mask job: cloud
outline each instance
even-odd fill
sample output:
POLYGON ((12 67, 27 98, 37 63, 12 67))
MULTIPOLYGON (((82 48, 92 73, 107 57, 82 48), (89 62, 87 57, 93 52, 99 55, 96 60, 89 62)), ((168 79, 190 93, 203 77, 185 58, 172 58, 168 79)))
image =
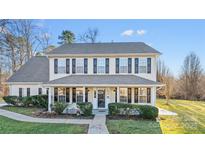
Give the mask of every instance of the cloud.
POLYGON ((136 31, 137 35, 143 36, 142 35, 146 34, 146 30, 140 29, 142 30, 138 30, 136 31))
POLYGON ((147 31, 143 29, 135 30, 137 31, 131 29, 127 30, 126 30, 120 34, 123 36, 126 36, 127 37, 135 35, 143 36, 144 35, 148 32, 147 31))
POLYGON ((134 34, 134 30, 129 29, 131 30, 126 30, 120 34, 123 36, 132 36, 134 34))

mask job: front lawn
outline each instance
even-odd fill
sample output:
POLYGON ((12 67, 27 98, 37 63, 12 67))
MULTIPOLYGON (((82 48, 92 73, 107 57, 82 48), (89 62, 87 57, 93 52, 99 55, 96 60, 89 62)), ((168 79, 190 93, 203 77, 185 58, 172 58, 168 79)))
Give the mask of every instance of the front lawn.
POLYGON ((83 125, 65 124, 49 124, 43 123, 45 124, 39 123, 21 122, 14 120, 1 116, 0 117, 0 134, 82 134, 87 133, 88 129, 88 125, 83 125))
POLYGON ((108 118, 107 122, 107 126, 110 133, 115 134, 161 134, 161 131, 159 123, 155 121, 149 120, 109 120, 108 118))
POLYGON ((35 113, 40 112, 38 111, 42 111, 43 110, 35 107, 23 107, 9 106, 5 106, 0 108, 3 109, 14 112, 26 115, 31 116, 35 113))
POLYGON ((168 106, 163 99, 158 99, 157 102, 157 106, 164 109, 175 112, 179 115, 175 116, 160 116, 161 120, 160 121, 160 125, 163 133, 166 134, 204 134, 205 132, 205 102, 199 101, 176 100, 170 100, 170 102, 168 106))

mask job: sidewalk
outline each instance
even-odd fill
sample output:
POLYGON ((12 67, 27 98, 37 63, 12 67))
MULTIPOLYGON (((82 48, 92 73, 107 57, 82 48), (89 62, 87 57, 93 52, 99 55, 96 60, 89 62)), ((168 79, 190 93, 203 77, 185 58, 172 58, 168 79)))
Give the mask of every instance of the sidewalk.
POLYGON ((19 121, 29 122, 44 123, 56 123, 73 124, 89 124, 93 121, 92 120, 82 119, 56 119, 40 118, 36 118, 32 117, 17 113, 13 112, 0 109, 0 115, 19 121))
POLYGON ((103 114, 99 115, 95 115, 94 119, 93 120, 89 126, 88 134, 109 134, 106 124, 106 115, 102 115, 103 114))

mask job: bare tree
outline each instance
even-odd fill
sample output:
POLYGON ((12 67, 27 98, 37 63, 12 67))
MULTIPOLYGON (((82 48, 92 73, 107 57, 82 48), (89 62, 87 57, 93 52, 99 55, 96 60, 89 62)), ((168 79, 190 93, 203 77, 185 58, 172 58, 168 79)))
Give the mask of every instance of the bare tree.
POLYGON ((98 35, 99 37, 99 32, 97 28, 91 29, 92 28, 88 28, 88 30, 83 34, 79 36, 79 40, 83 42, 90 43, 96 43, 97 39, 98 35))
POLYGON ((157 69, 157 80, 162 83, 166 85, 163 87, 159 90, 158 89, 158 94, 165 97, 166 99, 166 103, 168 104, 171 97, 172 97, 174 86, 174 82, 175 80, 173 76, 170 72, 169 68, 166 65, 165 67, 164 61, 163 63, 160 59, 158 62, 157 69))
POLYGON ((202 70, 199 57, 194 53, 193 52, 191 53, 185 57, 184 63, 182 67, 182 72, 180 76, 180 88, 183 92, 183 95, 184 99, 189 99, 194 100, 199 98, 199 86, 202 76, 202 74, 203 70, 202 70))

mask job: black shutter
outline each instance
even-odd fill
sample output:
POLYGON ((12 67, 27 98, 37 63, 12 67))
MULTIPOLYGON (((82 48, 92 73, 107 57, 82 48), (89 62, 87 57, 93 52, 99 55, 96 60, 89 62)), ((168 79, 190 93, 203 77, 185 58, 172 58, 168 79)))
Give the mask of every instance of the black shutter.
POLYGON ((147 58, 147 73, 149 73, 150 75, 151 71, 151 58, 147 58))
POLYGON ((119 58, 116 58, 116 73, 119 73, 119 58))
POLYGON ((72 102, 75 103, 76 101, 76 88, 73 88, 72 91, 72 102))
POLYGON ((131 88, 128 88, 128 103, 131 103, 131 99, 132 97, 131 92, 131 88))
POLYGON ((38 94, 41 95, 42 95, 42 88, 38 88, 38 94))
POLYGON ((115 88, 115 103, 117 103, 117 88, 115 88))
POLYGON ((84 58, 84 74, 87 74, 88 72, 88 59, 86 58, 84 58))
POLYGON ((134 102, 137 103, 138 103, 138 88, 135 88, 134 95, 134 102))
POLYGON ((132 58, 128 58, 128 73, 132 73, 132 58))
POLYGON ((88 102, 88 88, 85 88, 85 102, 88 102))
POLYGON ((106 73, 109 74, 109 58, 106 58, 106 73))
POLYGON ((147 103, 151 103, 151 88, 147 88, 147 103))
POLYGON ((22 97, 23 96, 23 92, 22 88, 19 88, 19 97, 22 97))
POLYGON ((54 73, 57 74, 58 72, 58 59, 54 59, 54 73))
POLYGON ((27 88, 27 96, 30 96, 30 88, 27 88))
POLYGON ((70 102, 70 88, 66 88, 66 102, 70 102))
POLYGON ((93 61, 93 73, 96 74, 97 72, 97 58, 94 58, 93 61))
POLYGON ((70 59, 66 59, 66 73, 69 74, 70 72, 70 59))
POLYGON ((135 58, 135 73, 139 73, 139 58, 135 58))
POLYGON ((72 73, 75 74, 76 72, 76 59, 72 59, 72 73))
POLYGON ((55 102, 58 101, 58 88, 54 88, 54 100, 55 102))

